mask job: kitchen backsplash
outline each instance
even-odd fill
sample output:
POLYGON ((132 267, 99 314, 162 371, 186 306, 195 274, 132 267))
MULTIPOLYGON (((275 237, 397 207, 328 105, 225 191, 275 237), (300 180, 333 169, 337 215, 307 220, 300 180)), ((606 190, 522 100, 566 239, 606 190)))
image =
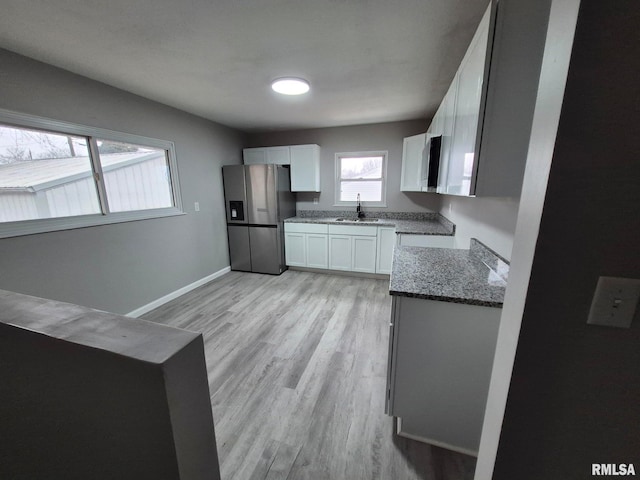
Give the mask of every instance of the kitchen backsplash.
POLYGON ((481 242, 474 238, 471 238, 470 243, 470 253, 480 260, 504 280, 507 281, 510 267, 509 262, 481 242))
MULTIPOLYGON (((443 217, 439 213, 431 212, 369 212, 365 211, 365 216, 369 218, 408 220, 440 220, 440 223, 453 224, 443 217)), ((297 210, 297 216, 303 218, 324 218, 347 217, 356 217, 355 209, 346 211, 330 210, 297 210)))

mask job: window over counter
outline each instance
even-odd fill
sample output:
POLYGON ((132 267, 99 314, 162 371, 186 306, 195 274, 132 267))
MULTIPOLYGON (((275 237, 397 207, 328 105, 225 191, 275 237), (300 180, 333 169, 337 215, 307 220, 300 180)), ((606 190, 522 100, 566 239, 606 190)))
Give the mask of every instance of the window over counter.
POLYGON ((0 238, 182 214, 174 146, 172 142, 78 125, 4 110, 0 110, 0 238))
POLYGON ((342 206, 356 206, 359 193, 362 205, 386 207, 386 169, 388 152, 377 151, 375 152, 359 152, 337 153, 335 165, 336 172, 335 199, 335 204, 342 206))

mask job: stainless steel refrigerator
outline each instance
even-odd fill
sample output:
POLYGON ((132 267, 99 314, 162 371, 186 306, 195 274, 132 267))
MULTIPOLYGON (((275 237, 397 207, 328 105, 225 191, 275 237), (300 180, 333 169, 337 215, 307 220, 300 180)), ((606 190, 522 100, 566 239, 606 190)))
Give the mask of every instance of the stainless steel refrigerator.
POLYGON ((257 165, 243 165, 223 166, 223 176, 231 270, 273 274, 277 275, 286 270, 284 251, 284 235, 283 220, 295 215, 295 196, 290 190, 289 168, 281 165, 261 164, 257 165))

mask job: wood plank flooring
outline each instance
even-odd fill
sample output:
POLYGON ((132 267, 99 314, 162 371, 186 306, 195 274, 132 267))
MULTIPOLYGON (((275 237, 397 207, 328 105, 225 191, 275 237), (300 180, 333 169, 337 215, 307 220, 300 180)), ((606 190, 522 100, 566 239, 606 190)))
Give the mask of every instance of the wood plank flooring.
POLYGON ((391 298, 388 294, 388 281, 295 271, 287 271, 280 276, 232 272, 145 315, 145 319, 203 333, 222 480, 358 480, 362 479, 407 480, 469 480, 473 478, 474 458, 393 435, 393 420, 384 414, 384 399, 391 298))

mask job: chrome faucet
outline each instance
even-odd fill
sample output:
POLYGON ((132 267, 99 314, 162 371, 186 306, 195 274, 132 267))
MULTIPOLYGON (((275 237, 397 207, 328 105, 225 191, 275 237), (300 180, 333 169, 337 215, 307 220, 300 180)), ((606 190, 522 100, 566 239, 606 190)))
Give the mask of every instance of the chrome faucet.
POLYGON ((360 220, 361 219, 365 217, 364 211, 363 213, 360 200, 360 193, 358 193, 357 196, 357 209, 356 207, 357 216, 360 220))

